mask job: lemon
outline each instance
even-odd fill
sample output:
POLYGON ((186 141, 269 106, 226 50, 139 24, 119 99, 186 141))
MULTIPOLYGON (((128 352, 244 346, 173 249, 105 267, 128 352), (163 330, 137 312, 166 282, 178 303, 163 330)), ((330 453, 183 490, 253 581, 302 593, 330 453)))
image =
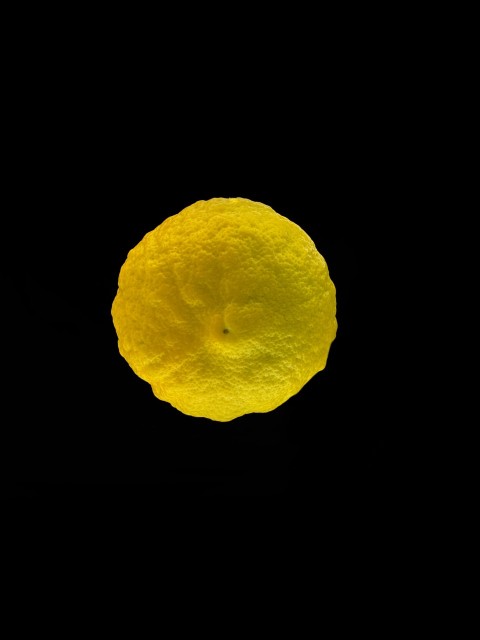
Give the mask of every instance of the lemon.
POLYGON ((198 201, 168 218, 144 237, 129 253, 120 271, 118 290, 111 310, 120 353, 139 377, 150 383, 154 394, 185 414, 224 422, 252 412, 269 412, 296 394, 314 375, 325 367, 330 347, 336 335, 336 292, 325 261, 312 240, 298 225, 263 203, 237 197, 198 201))

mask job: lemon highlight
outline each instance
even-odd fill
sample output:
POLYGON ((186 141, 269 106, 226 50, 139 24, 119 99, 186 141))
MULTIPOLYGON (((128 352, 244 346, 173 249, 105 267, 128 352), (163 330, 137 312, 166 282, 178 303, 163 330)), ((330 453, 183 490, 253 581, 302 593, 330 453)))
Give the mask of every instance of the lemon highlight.
POLYGON ((325 368, 330 347, 337 331, 335 286, 329 276, 327 264, 311 239, 300 227, 265 204, 238 197, 199 201, 170 217, 149 233, 130 251, 120 271, 118 290, 111 310, 120 353, 139 377, 150 383, 155 396, 188 415, 224 422, 252 412, 269 412, 296 394, 318 372, 325 368))

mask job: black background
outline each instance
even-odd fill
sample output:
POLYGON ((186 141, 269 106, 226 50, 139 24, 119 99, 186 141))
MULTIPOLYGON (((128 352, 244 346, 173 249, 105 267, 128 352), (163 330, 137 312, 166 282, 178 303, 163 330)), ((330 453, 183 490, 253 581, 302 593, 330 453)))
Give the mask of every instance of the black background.
POLYGON ((130 67, 126 58, 49 56, 46 42, 41 56, 26 57, 24 87, 17 105, 18 137, 11 163, 18 171, 13 226, 5 241, 12 253, 5 279, 12 305, 11 332, 22 336, 13 346, 10 428, 4 468, 8 471, 4 495, 86 495, 148 492, 164 496, 218 494, 285 495, 384 501, 410 473, 398 460, 407 433, 402 424, 404 389, 396 366, 405 356, 398 331, 398 292, 394 286, 401 224, 404 219, 410 120, 400 91, 401 65, 394 55, 381 59, 365 47, 359 57, 337 51, 327 64, 306 76, 274 74, 283 64, 270 62, 253 76, 242 74, 242 64, 212 81, 199 66, 171 81, 147 66, 130 67), (116 291, 118 274, 129 250, 162 221, 197 200, 239 196, 263 202, 300 225, 310 235, 327 261, 337 292, 339 329, 326 366, 294 397, 270 414, 251 414, 225 424, 186 416, 154 397, 148 384, 136 377, 118 351, 110 311, 116 291))

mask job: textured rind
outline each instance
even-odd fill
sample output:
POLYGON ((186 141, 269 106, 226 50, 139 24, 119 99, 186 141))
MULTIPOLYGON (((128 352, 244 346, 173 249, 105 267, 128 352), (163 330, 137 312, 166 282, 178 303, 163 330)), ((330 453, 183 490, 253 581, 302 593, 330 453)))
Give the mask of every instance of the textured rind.
POLYGON ((139 376, 151 384, 154 394, 186 414, 221 421, 229 421, 246 413, 271 411, 295 394, 318 372, 325 367, 330 347, 337 331, 335 288, 329 276, 327 265, 310 238, 300 227, 264 204, 241 198, 216 198, 197 202, 167 219, 131 250, 120 272, 118 291, 112 306, 112 314, 121 354, 139 376))

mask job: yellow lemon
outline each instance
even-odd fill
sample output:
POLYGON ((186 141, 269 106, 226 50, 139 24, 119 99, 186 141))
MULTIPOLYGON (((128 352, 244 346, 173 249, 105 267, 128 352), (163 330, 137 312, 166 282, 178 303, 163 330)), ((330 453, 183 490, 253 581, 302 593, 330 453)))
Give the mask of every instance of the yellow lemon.
POLYGON ((149 233, 130 251, 120 271, 118 290, 111 309, 120 352, 138 376, 151 384, 154 395, 186 414, 218 421, 229 421, 247 413, 271 411, 297 393, 314 375, 325 367, 330 347, 337 330, 335 289, 326 264, 311 238, 296 224, 263 203, 237 197, 199 201, 170 217, 149 233))

